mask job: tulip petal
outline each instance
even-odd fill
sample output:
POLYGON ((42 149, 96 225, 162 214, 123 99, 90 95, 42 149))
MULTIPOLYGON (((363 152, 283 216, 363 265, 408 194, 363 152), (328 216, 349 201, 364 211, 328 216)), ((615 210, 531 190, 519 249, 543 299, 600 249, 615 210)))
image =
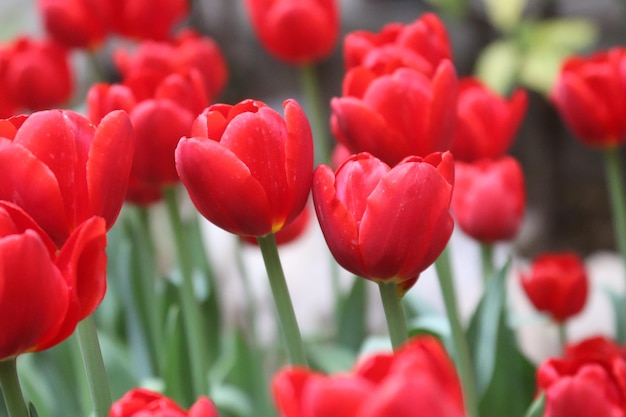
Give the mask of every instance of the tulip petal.
POLYGON ((356 378, 347 375, 343 376, 339 376, 323 378, 311 379, 304 388, 301 401, 302 417, 337 417, 354 416, 359 415, 359 410, 367 403, 367 399, 371 397, 376 392, 374 384, 364 379, 356 378))

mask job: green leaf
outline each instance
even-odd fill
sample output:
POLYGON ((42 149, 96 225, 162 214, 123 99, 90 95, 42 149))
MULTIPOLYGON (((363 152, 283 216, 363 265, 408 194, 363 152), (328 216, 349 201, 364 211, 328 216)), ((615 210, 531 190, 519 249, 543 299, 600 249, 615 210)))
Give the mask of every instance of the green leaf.
POLYGON ((337 336, 336 334, 337 343, 356 352, 360 347, 367 334, 366 323, 367 296, 365 279, 355 276, 353 284, 348 294, 340 300, 337 321, 337 336))
POLYGON ((522 63, 522 52, 517 43, 513 40, 497 40, 486 46, 478 56, 475 69, 475 75, 494 91, 504 94, 508 93, 516 82, 518 72, 519 68, 522 63))
POLYGON ((493 26, 505 32, 513 30, 518 24, 522 15, 522 13, 526 4, 526 0, 509 0, 505 1, 499 0, 483 0, 490 21, 493 26))
POLYGON ((163 376, 165 384, 165 394, 174 399, 180 404, 184 406, 190 406, 195 400, 192 395, 191 375, 187 349, 185 343, 184 329, 179 307, 174 305, 170 307, 167 319, 164 337, 165 347, 163 376))
POLYGON ((604 290, 607 294, 611 302, 613 309, 615 320, 615 339, 621 344, 626 343, 626 297, 622 294, 607 286, 604 290))
POLYGON ((542 417, 544 413, 545 405, 545 393, 543 390, 538 397, 535 399, 528 409, 524 417, 542 417))
POLYGON ((324 373, 330 374, 348 371, 353 367, 357 357, 354 351, 341 346, 326 344, 311 344, 307 346, 307 353, 312 368, 319 370, 324 373))
POLYGON ((448 351, 452 351, 451 331, 449 322, 445 315, 439 314, 428 314, 426 315, 418 316, 409 323, 409 337, 412 337, 425 334, 437 337, 448 349, 448 351))
POLYGON ((222 385, 211 389, 211 398, 218 409, 220 417, 251 417, 257 415, 256 411, 251 403, 249 398, 246 394, 246 392, 234 386, 226 385, 222 385))

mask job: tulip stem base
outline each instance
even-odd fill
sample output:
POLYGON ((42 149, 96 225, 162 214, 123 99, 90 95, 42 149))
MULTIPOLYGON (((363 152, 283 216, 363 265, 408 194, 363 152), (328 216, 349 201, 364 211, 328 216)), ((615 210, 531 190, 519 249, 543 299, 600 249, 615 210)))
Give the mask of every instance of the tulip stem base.
POLYGON ((463 389, 466 409, 470 417, 478 417, 478 405, 475 384, 475 380, 468 344, 461 324, 458 310, 451 263, 448 252, 448 248, 446 248, 435 262, 436 271, 438 276, 443 298, 450 327, 455 356, 463 389))
POLYGON ((80 350, 87 379, 89 391, 93 406, 93 412, 96 417, 107 417, 109 413, 109 409, 111 405, 111 395, 103 359, 102 356, 94 317, 91 315, 81 321, 77 327, 77 332, 80 350))
POLYGON ((493 245, 488 243, 481 243, 480 246, 481 258, 482 264, 483 282, 486 284, 492 277, 495 271, 494 267, 493 252, 493 245))
POLYGON ((559 342, 559 346, 561 350, 561 355, 565 355, 565 351, 568 339, 566 325, 563 321, 563 323, 556 323, 557 325, 559 342))
POLYGON ((622 178, 622 171, 619 153, 619 150, 616 146, 605 150, 605 164, 608 189, 611 202, 615 236, 619 252, 625 265, 626 265, 626 198, 624 192, 624 186, 622 178))
POLYGON ((293 365, 300 365, 307 366, 307 361, 303 343, 290 296, 279 255, 274 233, 268 235, 256 238, 257 239, 264 261, 278 316, 279 323, 283 334, 290 362, 293 365))
POLYGON ((21 389, 17 372, 16 358, 7 359, 0 362, 0 387, 1 387, 9 417, 28 417, 27 409, 21 389))
POLYGON ((187 339, 191 365, 194 391, 195 396, 208 395, 208 368, 207 359, 208 349, 204 332, 199 304, 193 287, 193 269, 191 253, 185 233, 176 195, 176 188, 172 186, 164 188, 164 195, 171 227, 175 242, 178 265, 182 280, 179 288, 185 333, 187 339))
POLYGON ((394 351, 401 347, 408 340, 408 335, 406 322, 401 302, 401 297, 399 293, 398 286, 395 282, 379 282, 378 284, 385 314, 390 338, 394 351))
POLYGON ((300 70, 303 92, 307 101, 307 108, 309 112, 314 140, 315 164, 327 164, 329 160, 330 155, 328 139, 326 132, 326 127, 325 118, 323 114, 324 108, 320 96, 320 89, 315 67, 312 65, 303 65, 300 70))

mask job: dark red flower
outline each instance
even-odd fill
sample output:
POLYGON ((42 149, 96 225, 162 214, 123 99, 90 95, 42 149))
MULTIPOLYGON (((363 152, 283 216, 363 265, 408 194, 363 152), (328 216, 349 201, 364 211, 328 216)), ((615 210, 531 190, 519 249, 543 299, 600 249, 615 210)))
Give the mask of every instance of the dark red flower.
POLYGON ((51 110, 38 112, 26 117, 18 117, 0 122, 0 164, 3 168, 3 179, 0 183, 0 199, 12 201, 24 209, 52 238, 58 246, 62 245, 79 224, 94 215, 104 217, 108 229, 112 226, 120 211, 126 192, 133 154, 133 130, 127 114, 121 111, 112 112, 96 126, 80 115, 71 111, 51 110))
POLYGON ((189 411, 185 411, 172 400, 164 395, 146 389, 136 388, 129 391, 121 398, 112 404, 108 417, 218 417, 217 410, 211 401, 206 397, 200 397, 192 406, 189 411))
POLYGON ((539 389, 546 392, 546 402, 544 416, 549 417, 594 417, 598 416, 619 417, 626 417, 626 360, 624 354, 624 349, 618 346, 612 341, 603 337, 594 337, 583 341, 577 344, 568 346, 564 358, 550 358, 541 364, 537 371, 537 384, 539 389))
POLYGON ((545 253, 533 260, 530 271, 521 275, 521 283, 528 297, 537 310, 548 313, 556 322, 563 322, 581 311, 586 304, 588 289, 588 277, 584 263, 577 254, 569 252, 561 253, 545 253))
POLYGON ((510 156, 506 156, 497 160, 484 159, 473 163, 456 162, 455 186, 451 206, 456 222, 463 231, 474 239, 487 243, 514 238, 521 226, 525 210, 526 196, 523 172, 518 162, 510 156))
POLYGON ((57 254, 57 247, 42 229, 20 207, 5 201, 0 201, 0 314, 11 319, 4 320, 0 334, 0 360, 17 356, 22 353, 42 350, 60 343, 72 333, 78 322, 93 312, 103 298, 106 287, 106 234, 104 218, 91 217, 77 227, 57 254))
POLYGON ((425 13, 411 24, 391 23, 384 26, 380 32, 374 33, 367 31, 355 31, 348 33, 344 39, 344 62, 347 70, 360 65, 380 73, 388 73, 399 67, 407 67, 415 69, 426 74, 432 74, 443 60, 452 60, 452 53, 447 30, 439 18, 434 13, 425 13))
POLYGON ((235 105, 217 104, 209 107, 195 120, 191 138, 182 138, 176 150, 176 164, 180 177, 196 207, 204 217, 221 228, 237 235, 263 236, 280 230, 295 219, 304 208, 310 191, 313 165, 313 150, 311 129, 305 114, 295 100, 286 100, 283 104, 285 118, 262 102, 245 100, 235 105))
POLYGON ((494 159, 504 156, 509 149, 516 134, 526 110, 527 104, 527 96, 525 90, 517 89, 508 100, 491 91, 478 79, 471 77, 460 80, 459 84, 458 105, 458 117, 451 149, 457 161, 471 162, 486 158, 494 159))
POLYGON ((272 385, 274 399, 281 417, 382 417, 393 416, 416 417, 436 416, 465 417, 461 387, 454 367, 441 344, 433 337, 419 337, 411 340, 395 353, 380 353, 361 359, 350 373, 331 375, 324 375, 304 368, 292 367, 284 368, 275 375, 272 385))
POLYGON ((411 68, 400 68, 389 74, 379 75, 364 67, 355 67, 347 73, 344 82, 343 97, 331 99, 331 128, 335 137, 353 153, 368 152, 392 166, 407 156, 425 156, 431 153, 447 150, 451 143, 456 114, 457 81, 455 71, 450 61, 444 60, 437 68, 432 78, 411 68))
POLYGON ((589 57, 574 56, 566 60, 550 94, 551 99, 559 111, 565 122, 578 138, 587 145, 595 147, 611 147, 623 143, 626 139, 626 120, 623 116, 623 110, 626 106, 626 72, 624 68, 626 64, 626 48, 620 47, 615 47, 608 50, 595 53, 589 57))
POLYGON ((255 31, 262 45, 273 55, 279 59, 292 64, 308 64, 319 61, 329 55, 335 46, 339 35, 340 22, 337 0, 246 0, 245 3, 255 31))
POLYGON ((392 168, 371 155, 364 153, 352 156, 334 172, 327 166, 319 165, 315 172, 313 186, 313 197, 317 215, 324 236, 332 254, 341 266, 351 272, 362 277, 379 281, 414 282, 420 273, 435 261, 445 247, 452 233, 453 221, 449 211, 453 183, 454 167, 451 153, 435 153, 425 157, 408 157, 392 168))

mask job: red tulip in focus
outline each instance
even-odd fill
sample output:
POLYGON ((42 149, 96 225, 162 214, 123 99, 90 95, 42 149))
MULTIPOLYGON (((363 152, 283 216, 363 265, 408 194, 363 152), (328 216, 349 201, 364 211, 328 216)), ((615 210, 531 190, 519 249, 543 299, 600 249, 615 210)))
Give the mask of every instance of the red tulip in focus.
POLYGON ((290 99, 283 103, 285 118, 260 101, 245 100, 235 105, 218 104, 208 107, 194 122, 191 138, 182 138, 176 150, 176 166, 181 179, 198 211, 211 222, 232 233, 240 235, 263 236, 280 230, 294 220, 304 208, 310 191, 313 165, 313 149, 311 128, 305 114, 296 101, 290 99))
POLYGON ((339 34, 340 24, 337 0, 246 0, 246 5, 255 31, 262 45, 275 57, 288 63, 297 65, 314 63, 330 55, 336 44, 339 34))
POLYGON ((0 315, 4 318, 0 335, 0 361, 24 353, 42 350, 58 344, 72 333, 78 322, 93 312, 103 298, 106 287, 106 234, 104 220, 98 217, 91 217, 78 226, 57 254, 57 247, 40 227, 19 207, 5 201, 0 201, 0 315))
POLYGON ((54 39, 69 48, 95 48, 101 44, 109 31, 112 18, 111 2, 107 0, 38 0, 37 4, 47 33, 54 39))
POLYGON ((561 323, 580 312, 583 308, 587 299, 588 287, 588 277, 584 263, 576 253, 564 252, 566 253, 549 253, 541 255, 534 260, 529 272, 521 275, 521 283, 528 297, 537 310, 548 313, 556 321, 561 323))
POLYGON ((280 417, 385 417, 390 416, 419 417, 434 416, 461 417, 465 416, 461 387, 454 367, 441 344, 434 337, 426 336, 412 339, 395 353, 380 353, 361 359, 350 373, 331 375, 325 375, 303 368, 285 368, 276 374, 272 383, 273 395, 280 417))
POLYGON ((521 225, 524 216, 526 195, 524 178, 522 170, 518 162, 510 156, 506 156, 497 160, 484 159, 471 164, 460 162, 456 162, 455 185, 451 208, 456 221, 460 228, 468 235, 475 239, 484 243, 493 243, 497 241, 514 239, 521 225))
POLYGON ((346 70, 358 66, 362 66, 378 72, 388 73, 399 67, 406 67, 413 68, 426 74, 432 74, 443 60, 452 60, 452 55, 450 43, 447 31, 440 19, 434 13, 425 13, 420 18, 409 24, 395 23, 388 23, 378 34, 366 31, 355 31, 348 33, 344 39, 344 62, 346 70))
POLYGON ((50 40, 37 40, 26 37, 19 37, 10 43, 1 46, 0 55, 4 56, 0 66, 0 85, 4 86, 3 94, 20 109, 41 110, 58 106, 68 101, 72 93, 73 87, 72 73, 70 68, 68 51, 62 45, 50 40))
MULTIPOLYGON (((299 215, 290 223, 284 227, 275 234, 275 240, 277 245, 285 245, 295 241, 304 234, 311 221, 311 212, 312 208, 305 204, 305 207, 299 215)), ((258 245, 258 240, 252 236, 242 236, 243 241, 253 245, 258 245)))
POLYGON ((603 337, 595 337, 568 347, 564 358, 552 358, 542 363, 537 372, 537 381, 538 389, 546 391, 546 400, 544 417, 626 417, 626 361, 624 350, 613 342, 603 337))
POLYGON ((331 252, 339 264, 347 270, 362 277, 374 280, 413 284, 420 273, 435 261, 445 247, 452 233, 453 223, 449 208, 453 185, 454 165, 451 153, 434 153, 424 158, 415 156, 407 158, 392 168, 370 154, 363 153, 352 156, 334 172, 327 166, 319 165, 314 174, 313 195, 317 216, 323 233, 331 252))
POLYGON ((138 388, 129 391, 121 398, 112 404, 108 417, 218 417, 218 413, 213 403, 206 397, 200 397, 192 406, 189 411, 185 411, 172 400, 164 395, 144 389, 138 388))
POLYGON ((460 80, 459 84, 458 107, 458 117, 451 149, 456 161, 472 162, 485 158, 495 159, 504 156, 510 147, 525 113, 527 105, 527 96, 525 91, 521 89, 516 89, 508 100, 491 91, 476 78, 471 77, 460 80))
POLYGON ((142 40, 165 40, 170 39, 175 25, 181 22, 189 13, 190 3, 186 0, 135 0, 131 1, 123 0, 115 0, 111 2, 115 11, 114 19, 111 20, 112 30, 124 37, 142 40))
POLYGON ((84 117, 71 111, 52 110, 34 113, 26 118, 18 117, 0 121, 0 164, 3 168, 3 179, 0 183, 0 199, 12 201, 24 209, 52 238, 61 247, 78 225, 90 217, 96 215, 105 218, 107 228, 111 228, 119 213, 127 188, 133 153, 133 129, 126 113, 119 111, 110 113, 96 127, 84 117))
POLYGON ((565 61, 562 67, 556 83, 550 95, 551 99, 559 111, 565 122, 578 138, 587 145, 595 147, 612 147, 623 143, 626 139, 626 119, 623 114, 623 110, 626 105, 626 73, 623 69, 626 64, 626 48, 620 47, 615 47, 606 51, 598 52, 589 57, 582 57, 574 56, 565 61))
POLYGON ((455 71, 450 61, 445 60, 438 67, 432 78, 410 68, 400 68, 389 74, 379 75, 363 67, 355 67, 347 73, 344 80, 343 97, 331 99, 331 129, 335 137, 353 153, 369 152, 392 167, 404 158, 412 155, 425 156, 431 153, 448 150, 451 142, 456 115, 457 80, 455 71))

